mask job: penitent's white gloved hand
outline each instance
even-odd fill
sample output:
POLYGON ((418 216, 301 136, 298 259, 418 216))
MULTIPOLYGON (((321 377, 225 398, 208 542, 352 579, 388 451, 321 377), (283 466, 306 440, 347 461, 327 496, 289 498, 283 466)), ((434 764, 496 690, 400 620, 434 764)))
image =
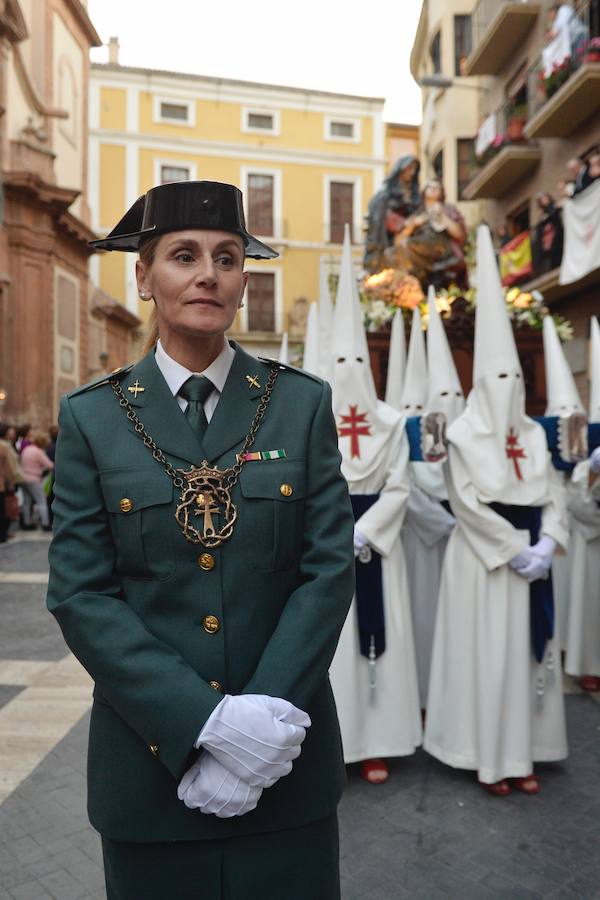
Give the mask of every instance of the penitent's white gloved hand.
POLYGON ((247 694, 233 696, 227 694, 210 715, 198 737, 195 746, 205 748, 232 773, 253 786, 263 788, 272 786, 277 780, 291 772, 293 762, 300 754, 301 746, 311 722, 308 715, 284 699, 260 695, 247 694))
POLYGON ((509 562, 510 566, 515 569, 519 575, 529 582, 547 578, 549 573, 556 545, 555 539, 543 534, 535 545, 526 548, 509 562))
POLYGON ((509 563, 510 567, 517 571, 519 573, 521 569, 525 569, 531 560, 531 547, 528 546, 522 551, 510 560, 509 563))
POLYGON ((549 570, 552 564, 553 558, 556 548, 556 541, 548 535, 542 534, 537 543, 531 547, 532 553, 539 557, 549 570))
POLYGON ((177 796, 190 809, 198 809, 205 814, 213 814, 220 818, 226 818, 245 815, 256 807, 262 793, 262 788, 251 786, 234 775, 213 757, 208 751, 204 751, 196 762, 184 775, 178 787, 177 796))
POLYGON ((590 471, 596 474, 600 473, 600 447, 597 447, 591 454, 589 458, 590 471))
POLYGON ((359 530, 355 526, 354 531, 354 551, 355 557, 359 555, 362 549, 368 545, 368 541, 365 535, 359 530))
POLYGON ((455 517, 450 514, 447 521, 446 529, 446 533, 445 531, 446 536, 450 536, 450 535, 456 526, 457 521, 455 517))

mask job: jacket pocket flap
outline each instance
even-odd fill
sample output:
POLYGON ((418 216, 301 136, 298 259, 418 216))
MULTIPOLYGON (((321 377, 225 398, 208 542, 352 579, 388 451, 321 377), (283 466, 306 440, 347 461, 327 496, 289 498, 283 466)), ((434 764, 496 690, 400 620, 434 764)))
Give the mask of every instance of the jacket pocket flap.
POLYGON ((305 497, 305 462, 302 458, 297 460, 281 460, 246 463, 240 475, 240 486, 243 496, 247 498, 266 498, 286 502, 291 502, 305 497))
POLYGON ((108 512, 124 515, 152 506, 171 503, 173 496, 173 485, 169 477, 155 469, 135 467, 131 468, 110 469, 100 473, 101 484, 108 512))

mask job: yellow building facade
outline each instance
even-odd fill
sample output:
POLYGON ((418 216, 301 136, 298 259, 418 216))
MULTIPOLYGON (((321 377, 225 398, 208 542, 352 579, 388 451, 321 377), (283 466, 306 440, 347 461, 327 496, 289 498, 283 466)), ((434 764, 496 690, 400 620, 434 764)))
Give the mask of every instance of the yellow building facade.
MULTIPOLYGON (((276 352, 283 331, 288 331, 292 340, 302 339, 309 305, 326 290, 329 276, 337 270, 345 221, 351 225, 358 271, 362 257, 364 218, 369 200, 386 175, 386 130, 381 116, 384 100, 119 66, 114 63, 92 65, 90 103, 90 202, 93 229, 101 236, 108 232, 137 197, 154 185, 173 180, 219 180, 239 185, 244 194, 248 229, 279 251, 279 259, 247 262, 251 274, 245 305, 234 325, 233 334, 254 352, 276 352)), ((91 260, 91 278, 100 288, 123 303, 130 312, 147 319, 149 307, 138 300, 134 274, 134 254, 98 253, 91 260)))

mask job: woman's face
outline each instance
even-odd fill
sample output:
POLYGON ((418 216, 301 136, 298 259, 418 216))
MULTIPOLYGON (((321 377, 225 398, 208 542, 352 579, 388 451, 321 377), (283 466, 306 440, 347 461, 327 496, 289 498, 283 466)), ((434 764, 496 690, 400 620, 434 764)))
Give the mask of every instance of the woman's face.
POLYGON ((442 198, 442 190, 441 186, 437 183, 432 183, 427 186, 424 194, 424 198, 426 202, 431 203, 437 202, 441 202, 442 198))
POLYGON ((139 292, 154 297, 160 334, 163 338, 170 332, 200 337, 224 333, 231 325, 242 300, 248 276, 243 270, 244 252, 242 238, 230 232, 194 229, 169 233, 161 237, 157 244, 152 265, 146 266, 139 260, 135 268, 139 292))
POLYGON ((417 169, 417 161, 412 161, 400 172, 398 177, 401 182, 406 183, 410 183, 416 173, 417 169))

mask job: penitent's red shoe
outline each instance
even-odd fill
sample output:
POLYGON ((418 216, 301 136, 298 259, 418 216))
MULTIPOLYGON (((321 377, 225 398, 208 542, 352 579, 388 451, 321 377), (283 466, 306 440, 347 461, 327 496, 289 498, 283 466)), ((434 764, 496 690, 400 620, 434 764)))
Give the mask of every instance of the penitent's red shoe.
POLYGON ((504 779, 495 783, 486 783, 479 781, 479 784, 489 793, 493 796, 506 796, 512 793, 511 789, 507 781, 504 779))
POLYGON ((590 692, 596 692, 600 691, 600 679, 598 676, 590 675, 585 675, 580 678, 580 685, 583 690, 590 692))
POLYGON ((523 777, 511 778, 510 780, 516 789, 520 790, 524 793, 532 795, 540 792, 541 788, 539 779, 537 775, 532 773, 531 775, 523 777))
POLYGON ((389 772, 387 765, 383 759, 369 759, 362 761, 360 769, 361 777, 369 783, 375 785, 384 783, 388 780, 389 772))

